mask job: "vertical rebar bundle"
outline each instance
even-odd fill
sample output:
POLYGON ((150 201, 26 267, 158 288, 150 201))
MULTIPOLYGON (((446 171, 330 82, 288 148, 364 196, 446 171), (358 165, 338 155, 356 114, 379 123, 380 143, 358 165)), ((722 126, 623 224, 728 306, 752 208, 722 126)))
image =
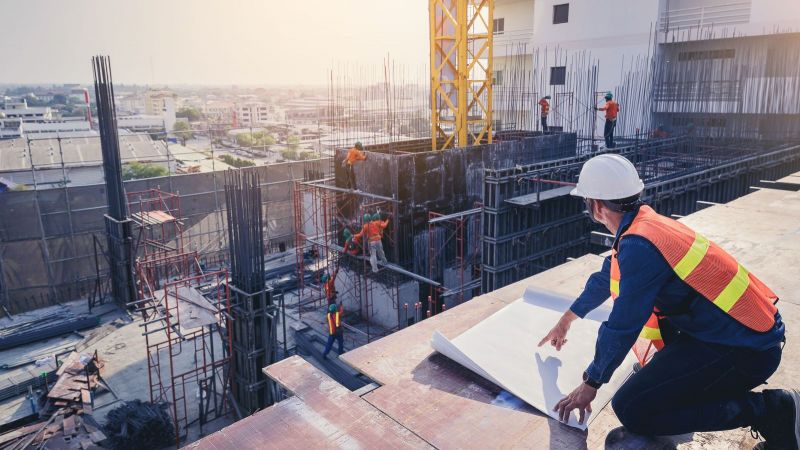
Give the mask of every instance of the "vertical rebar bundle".
POLYGON ((108 206, 108 213, 105 217, 106 230, 109 247, 109 262, 111 272, 112 290, 115 300, 121 304, 126 304, 136 299, 136 292, 132 254, 132 223, 128 217, 128 207, 121 174, 121 160, 110 61, 108 57, 96 56, 92 60, 99 127, 108 206))
POLYGON ((258 171, 254 169, 228 170, 225 175, 225 193, 227 209, 230 261, 232 272, 232 311, 234 322, 232 331, 234 360, 234 397, 244 413, 250 414, 279 400, 277 386, 263 374, 262 369, 277 361, 277 333, 278 309, 271 289, 266 289, 264 271, 265 256, 264 217, 262 207, 262 195, 258 171))
POLYGON ((230 262, 233 283, 240 289, 247 292, 254 293, 263 290, 265 286, 264 273, 264 254, 265 244, 263 228, 264 224, 259 176, 257 170, 230 170, 225 173, 225 193, 227 209, 230 262))

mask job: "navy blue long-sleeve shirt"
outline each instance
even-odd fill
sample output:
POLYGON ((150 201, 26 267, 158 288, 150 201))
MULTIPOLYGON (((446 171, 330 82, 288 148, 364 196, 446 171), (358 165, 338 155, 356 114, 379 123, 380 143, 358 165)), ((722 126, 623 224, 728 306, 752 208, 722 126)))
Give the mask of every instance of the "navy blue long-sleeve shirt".
MULTIPOLYGON (((656 306, 666 315, 669 322, 675 329, 684 332, 700 341, 763 350, 778 344, 783 339, 784 329, 780 314, 776 312, 776 323, 770 331, 763 333, 752 330, 741 324, 695 291, 678 277, 654 245, 641 236, 631 235, 619 242, 617 255, 620 269, 620 289, 608 319, 600 327, 593 361, 587 369, 588 376, 593 380, 603 383, 608 382, 615 369, 620 365, 656 306)), ((570 308, 578 316, 582 318, 609 298, 610 266, 610 257, 606 257, 601 270, 590 276, 583 291, 570 308)), ((615 240, 629 227, 638 210, 624 215, 615 240)))

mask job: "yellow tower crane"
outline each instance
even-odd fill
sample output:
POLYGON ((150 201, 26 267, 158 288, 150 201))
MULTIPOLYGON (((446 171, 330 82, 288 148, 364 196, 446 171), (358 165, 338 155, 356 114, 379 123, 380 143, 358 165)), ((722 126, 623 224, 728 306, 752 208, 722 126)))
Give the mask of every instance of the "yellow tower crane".
POLYGON ((432 131, 432 149, 437 150, 492 142, 492 102, 493 20, 494 0, 429 0, 432 131))

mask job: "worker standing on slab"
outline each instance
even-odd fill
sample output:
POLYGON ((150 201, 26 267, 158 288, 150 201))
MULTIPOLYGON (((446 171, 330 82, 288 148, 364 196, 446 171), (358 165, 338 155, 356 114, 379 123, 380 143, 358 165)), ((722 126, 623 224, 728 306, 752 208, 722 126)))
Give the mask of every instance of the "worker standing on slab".
POLYGON ((777 296, 761 281, 715 243, 680 222, 661 215, 639 200, 644 186, 633 164, 620 155, 604 154, 585 162, 572 195, 583 197, 590 219, 605 226, 615 237, 610 256, 605 259, 601 270, 588 279, 585 289, 539 345, 552 344, 558 351, 564 345, 571 322, 582 317, 612 297, 612 312, 599 329, 594 358, 582 376, 585 381, 555 406, 563 421, 576 408, 582 423, 598 388, 609 379, 633 346, 642 367, 623 384, 612 399, 612 408, 628 432, 649 436, 657 436, 750 427, 761 434, 770 448, 797 449, 800 436, 798 412, 800 397, 795 390, 770 389, 752 393, 774 373, 780 363, 785 329, 776 305, 777 296))
POLYGON ((346 156, 345 163, 345 167, 347 178, 348 188, 356 191, 356 184, 354 166, 357 162, 366 160, 366 155, 363 151, 363 146, 361 142, 356 142, 354 147, 350 148, 346 156))
POLYGON ((361 232, 353 237, 362 239, 367 238, 370 257, 370 261, 373 273, 378 273, 378 259, 383 265, 388 264, 384 251, 382 243, 383 233, 389 222, 389 217, 385 220, 381 220, 380 213, 376 213, 370 217, 370 221, 367 224, 367 214, 365 214, 365 225, 361 232))
POLYGON ((343 352, 343 329, 341 319, 343 312, 343 306, 334 304, 328 306, 328 311, 326 318, 329 334, 323 354, 323 358, 327 358, 327 356, 331 350, 335 340, 338 344, 338 353, 340 356, 343 352))
POLYGON ((613 100, 613 95, 611 92, 607 92, 604 97, 606 102, 605 106, 599 108, 595 106, 595 109, 599 111, 605 111, 605 117, 604 136, 606 148, 615 148, 614 135, 614 131, 616 126, 618 114, 620 109, 619 104, 613 100))
POLYGON ((540 109, 540 114, 542 130, 546 134, 548 131, 548 125, 547 121, 550 109, 550 105, 549 101, 551 98, 551 96, 547 95, 540 99, 539 103, 540 109))

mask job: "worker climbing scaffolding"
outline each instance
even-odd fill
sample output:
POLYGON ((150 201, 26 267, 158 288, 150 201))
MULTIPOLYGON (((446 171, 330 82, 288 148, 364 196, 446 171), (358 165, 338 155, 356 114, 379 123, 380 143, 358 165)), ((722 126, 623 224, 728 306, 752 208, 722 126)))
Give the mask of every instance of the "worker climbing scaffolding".
POLYGON ((334 271, 332 275, 323 274, 321 278, 323 285, 327 301, 329 305, 336 303, 337 299, 338 293, 335 286, 335 281, 339 271, 338 264, 337 267, 334 271))
POLYGON ((363 244, 361 236, 353 236, 351 231, 346 227, 343 232, 343 236, 345 241, 343 252, 350 255, 355 256, 359 255, 363 249, 363 244))

